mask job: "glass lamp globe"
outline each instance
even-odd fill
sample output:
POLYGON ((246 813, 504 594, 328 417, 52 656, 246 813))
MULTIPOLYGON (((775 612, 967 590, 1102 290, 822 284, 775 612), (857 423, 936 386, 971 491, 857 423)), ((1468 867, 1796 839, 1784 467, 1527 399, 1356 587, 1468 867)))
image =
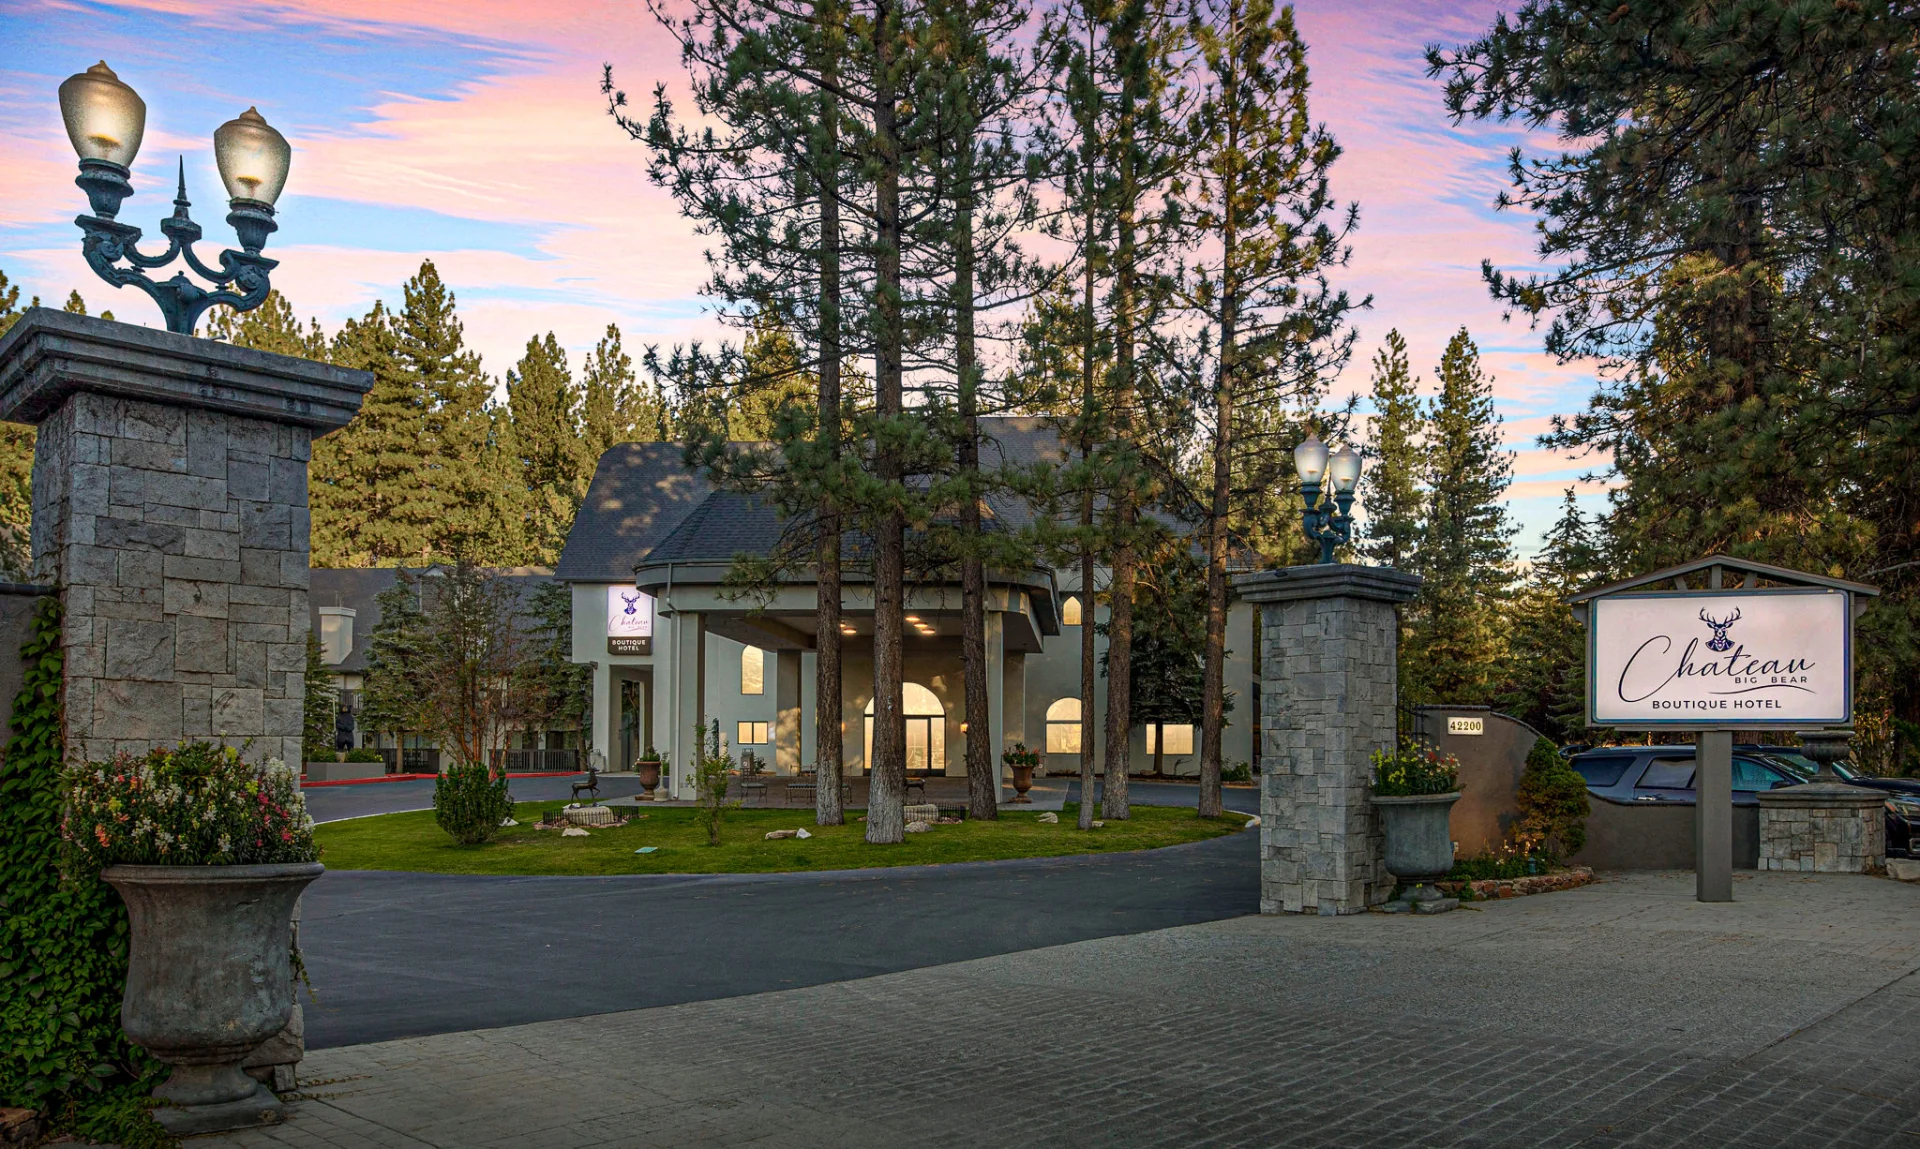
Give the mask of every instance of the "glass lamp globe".
POLYGON ((99 160, 130 168, 142 142, 146 115, 145 102, 102 61, 85 71, 70 77, 59 86, 59 99, 64 124, 75 151, 82 160, 99 160))
POLYGON ((1343 447, 1332 456, 1329 466, 1329 471, 1335 491, 1343 494, 1352 492, 1357 484, 1362 468, 1362 457, 1348 444, 1343 447))
POLYGON ((215 158, 221 177, 231 200, 253 201, 270 207, 281 193, 290 167, 291 149, 284 137, 267 123, 254 107, 219 127, 214 134, 215 158))
POLYGON ((1309 437, 1293 451, 1298 476, 1303 484, 1316 484, 1321 481, 1328 467, 1329 453, 1325 445, 1318 439, 1317 434, 1310 433, 1309 437))

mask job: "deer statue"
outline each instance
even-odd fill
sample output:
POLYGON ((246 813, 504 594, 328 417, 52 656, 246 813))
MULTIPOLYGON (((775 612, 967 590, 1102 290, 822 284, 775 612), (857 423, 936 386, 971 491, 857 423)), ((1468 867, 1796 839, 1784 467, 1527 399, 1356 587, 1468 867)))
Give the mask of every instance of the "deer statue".
POLYGON ((1714 632, 1713 638, 1707 642, 1707 648, 1716 652, 1724 652, 1732 648, 1734 644, 1727 636, 1727 629, 1741 618, 1741 612, 1737 609, 1723 621, 1716 621, 1703 608, 1699 616, 1714 632))

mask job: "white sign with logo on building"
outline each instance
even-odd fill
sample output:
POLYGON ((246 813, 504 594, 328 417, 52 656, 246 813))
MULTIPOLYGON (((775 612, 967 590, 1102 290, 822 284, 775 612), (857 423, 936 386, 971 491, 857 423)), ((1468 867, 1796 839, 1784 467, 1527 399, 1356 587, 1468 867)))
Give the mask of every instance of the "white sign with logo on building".
POLYGON ((1589 722, 1593 726, 1631 729, 1846 725, 1852 720, 1851 596, 1840 589, 1809 588, 1623 593, 1594 598, 1590 605, 1588 678, 1589 722))
POLYGON ((607 588, 607 650, 609 654, 646 655, 651 653, 654 613, 654 597, 633 586, 614 585, 607 588))

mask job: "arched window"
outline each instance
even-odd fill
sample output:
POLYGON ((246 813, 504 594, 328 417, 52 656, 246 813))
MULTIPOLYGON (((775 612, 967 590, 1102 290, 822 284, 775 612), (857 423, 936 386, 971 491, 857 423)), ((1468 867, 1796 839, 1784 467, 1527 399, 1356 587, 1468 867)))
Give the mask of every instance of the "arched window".
POLYGON ((1066 697, 1054 701, 1046 710, 1046 749, 1047 753, 1076 754, 1081 753, 1081 723, 1082 713, 1081 700, 1077 697, 1066 697))
MULTIPOLYGON (((902 683, 902 697, 906 729, 906 770, 944 775, 947 762, 945 738, 945 710, 938 697, 925 686, 910 681, 902 683)), ((875 703, 870 700, 866 708, 865 732, 866 738, 866 768, 871 772, 874 729, 875 703)))
POLYGON ((742 650, 741 663, 740 692, 744 695, 764 695, 764 672, 765 652, 760 648, 753 646, 747 646, 742 650))
POLYGON ((1063 598, 1061 606, 1061 624, 1067 626, 1078 626, 1082 624, 1082 605, 1081 598, 1077 595, 1068 595, 1063 598))

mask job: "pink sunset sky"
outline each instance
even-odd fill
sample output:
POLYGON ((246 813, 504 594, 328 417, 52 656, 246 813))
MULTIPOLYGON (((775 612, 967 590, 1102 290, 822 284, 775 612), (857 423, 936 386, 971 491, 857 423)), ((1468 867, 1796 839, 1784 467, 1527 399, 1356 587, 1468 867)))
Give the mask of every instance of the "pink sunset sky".
MULTIPOLYGON (((58 303, 71 288, 124 320, 160 325, 151 302, 131 291, 116 292, 86 269, 71 218, 84 208, 54 94, 62 79, 103 57, 148 102, 148 129, 122 219, 152 229, 170 209, 175 157, 184 156, 197 216, 215 245, 227 237, 211 154, 212 128, 253 104, 290 138, 296 153, 270 254, 282 261, 274 281, 300 311, 331 329, 386 297, 429 255, 458 295, 468 337, 497 376, 519 358, 528 337, 552 329, 577 362, 609 322, 621 325, 630 350, 717 334, 698 297, 705 244, 645 175, 646 152, 603 115, 599 68, 612 62, 621 86, 637 96, 681 76, 675 47, 641 4, 536 0, 87 0, 0 0, 0 268, 27 293, 58 303)), ((1362 205, 1353 261, 1338 283, 1374 306, 1358 316, 1359 346, 1334 395, 1364 390, 1372 353, 1390 327, 1408 338, 1416 370, 1429 382, 1446 339, 1464 324, 1479 343, 1517 464, 1510 500, 1522 555, 1533 552, 1560 496, 1597 462, 1557 457, 1534 444, 1551 415, 1579 410, 1596 382, 1591 364, 1556 365, 1524 320, 1505 321, 1479 279, 1482 258, 1510 271, 1533 266, 1530 219, 1490 207, 1504 184, 1506 150, 1525 138, 1517 128, 1450 124, 1420 55, 1428 43, 1456 44, 1484 30, 1499 8, 1493 3, 1308 0, 1295 6, 1311 50, 1315 108, 1346 151, 1335 170, 1336 193, 1362 205)), ((1598 509, 1602 487, 1584 484, 1583 504, 1598 509)))

